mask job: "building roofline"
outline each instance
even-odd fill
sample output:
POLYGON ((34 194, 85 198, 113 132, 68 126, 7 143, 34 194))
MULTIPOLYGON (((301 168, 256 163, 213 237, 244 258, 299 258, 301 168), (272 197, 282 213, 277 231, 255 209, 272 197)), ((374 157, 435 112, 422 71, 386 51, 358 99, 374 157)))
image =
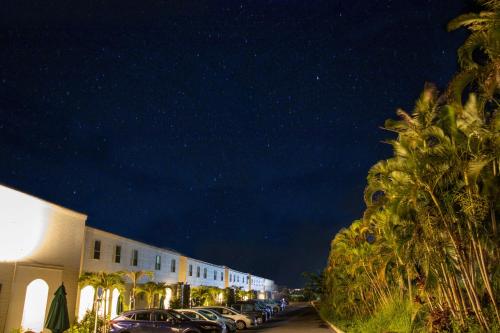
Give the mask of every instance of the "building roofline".
POLYGON ((222 269, 225 269, 226 267, 227 266, 217 264, 213 264, 202 260, 186 256, 186 257, 188 260, 192 260, 200 263, 209 265, 214 266, 216 266, 222 269))
POLYGON ((0 182, 0 188, 4 188, 11 191, 16 192, 23 195, 40 202, 54 209, 62 212, 66 214, 74 216, 74 217, 86 220, 88 216, 86 214, 58 205, 54 203, 27 193, 23 191, 17 189, 6 185, 0 182))
POLYGON ((182 256, 184 256, 183 254, 179 252, 169 248, 160 247, 153 245, 149 244, 136 240, 123 236, 107 231, 93 227, 86 225, 85 228, 115 237, 128 241, 129 241, 151 248, 162 251, 170 252, 170 253, 182 256))

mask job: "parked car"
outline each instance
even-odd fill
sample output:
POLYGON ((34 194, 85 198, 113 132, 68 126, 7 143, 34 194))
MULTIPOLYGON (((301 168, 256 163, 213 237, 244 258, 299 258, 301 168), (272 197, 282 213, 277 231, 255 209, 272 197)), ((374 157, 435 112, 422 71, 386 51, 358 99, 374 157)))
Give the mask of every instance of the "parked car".
POLYGON ((180 313, 173 310, 149 309, 145 310, 137 310, 125 312, 110 321, 110 333, 198 333, 223 333, 222 328, 220 324, 210 321, 194 321, 185 316, 180 313))
POLYGON ((271 307, 266 305, 262 301, 258 300, 248 300, 246 301, 240 301, 235 303, 240 304, 252 304, 254 308, 254 311, 262 311, 266 313, 266 320, 270 319, 272 317, 273 311, 271 307))
POLYGON ((255 316, 247 315, 241 313, 233 309, 227 307, 221 306, 210 306, 206 307, 195 307, 200 309, 209 309, 214 311, 225 317, 233 319, 236 323, 237 329, 241 330, 253 327, 258 325, 257 320, 255 316))
POLYGON ((236 302, 235 304, 231 305, 231 308, 236 310, 241 313, 251 315, 256 317, 258 322, 256 323, 261 324, 269 319, 267 311, 263 311, 257 308, 254 304, 243 302, 236 302))
POLYGON ((234 332, 236 331, 236 323, 231 319, 221 317, 208 310, 198 309, 178 309, 175 311, 179 312, 193 320, 201 320, 217 322, 221 325, 223 329, 223 333, 234 332))
POLYGON ((281 302, 279 302, 275 300, 270 300, 271 299, 267 300, 263 300, 263 302, 272 308, 274 313, 276 313, 282 311, 282 307, 281 302))
POLYGON ((207 315, 211 314, 224 321, 230 332, 235 332, 237 329, 236 323, 233 319, 226 317, 223 316, 217 312, 209 309, 193 309, 207 315))

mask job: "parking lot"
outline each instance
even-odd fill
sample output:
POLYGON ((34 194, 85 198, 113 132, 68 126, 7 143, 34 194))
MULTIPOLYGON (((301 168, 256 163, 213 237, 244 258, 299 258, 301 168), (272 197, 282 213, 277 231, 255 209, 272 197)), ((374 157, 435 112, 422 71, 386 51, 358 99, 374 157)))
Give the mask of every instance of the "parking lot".
POLYGON ((319 316, 314 308, 308 303, 300 303, 291 305, 283 312, 273 317, 272 319, 258 327, 246 331, 254 333, 260 332, 271 333, 287 333, 291 332, 318 333, 334 332, 329 327, 319 316))

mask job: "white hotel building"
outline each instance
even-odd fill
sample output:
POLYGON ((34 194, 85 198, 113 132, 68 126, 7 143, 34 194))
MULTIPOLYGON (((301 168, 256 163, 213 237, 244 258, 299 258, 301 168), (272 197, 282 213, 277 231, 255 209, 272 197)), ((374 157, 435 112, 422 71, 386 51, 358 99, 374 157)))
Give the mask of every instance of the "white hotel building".
MULTIPOLYGON (((146 270, 154 273, 153 281, 174 285, 181 283, 194 287, 199 286, 212 286, 220 288, 241 288, 246 291, 255 290, 260 298, 268 298, 275 289, 274 281, 225 267, 187 257, 174 250, 156 247, 94 228, 85 225, 87 216, 45 201, 7 187, 0 185, 0 332, 9 333, 18 328, 29 329, 35 332, 49 331, 42 328, 55 291, 63 282, 66 288, 69 313, 71 322, 83 315, 92 305, 95 290, 89 286, 78 286, 78 278, 84 272, 108 272, 146 270)), ((111 312, 114 313, 118 289, 109 294, 111 312)), ((167 287, 165 305, 168 307, 172 290, 167 287)))

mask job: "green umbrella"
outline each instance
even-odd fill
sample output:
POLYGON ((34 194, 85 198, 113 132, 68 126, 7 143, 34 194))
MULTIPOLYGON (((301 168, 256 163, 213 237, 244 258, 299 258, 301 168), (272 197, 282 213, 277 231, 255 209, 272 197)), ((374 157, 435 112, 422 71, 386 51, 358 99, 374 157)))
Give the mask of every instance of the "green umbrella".
POLYGON ((54 298, 52 301, 45 326, 45 327, 49 329, 54 333, 61 333, 70 328, 68 310, 67 306, 66 293, 63 283, 56 291, 54 294, 54 298))
POLYGON ((123 308, 123 298, 121 294, 120 294, 117 300, 116 311, 117 314, 121 314, 122 313, 124 309, 123 308))

